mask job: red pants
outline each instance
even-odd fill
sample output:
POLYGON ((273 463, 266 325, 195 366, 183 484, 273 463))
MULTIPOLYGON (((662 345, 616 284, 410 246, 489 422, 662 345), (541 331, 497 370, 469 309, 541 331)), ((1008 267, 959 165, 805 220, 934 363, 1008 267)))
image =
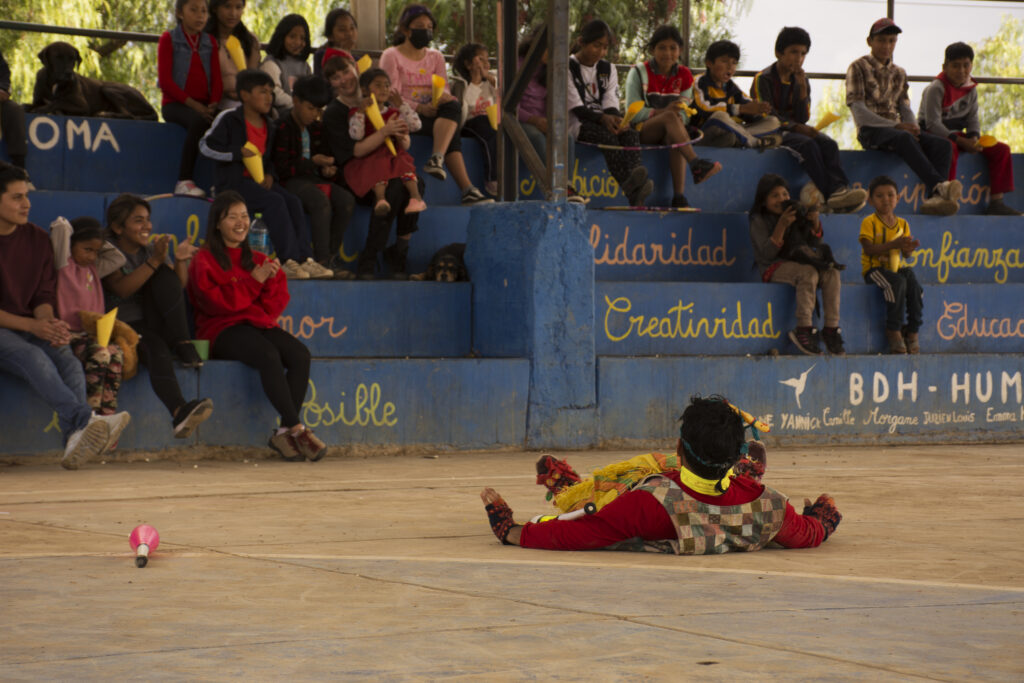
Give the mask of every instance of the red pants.
POLYGON ((650 540, 677 539, 677 534, 673 522, 661 503, 647 491, 637 490, 623 494, 594 514, 571 520, 556 520, 534 524, 530 522, 524 525, 519 543, 521 547, 558 550, 587 550, 603 548, 618 542, 637 537, 650 540))
MULTIPOLYGON (((1014 191, 1012 163, 1010 147, 1004 143, 1000 142, 993 146, 983 149, 981 153, 986 159, 988 166, 990 178, 990 193, 995 195, 1014 191)), ((949 180, 957 179, 957 163, 960 152, 959 146, 954 144, 949 180)))

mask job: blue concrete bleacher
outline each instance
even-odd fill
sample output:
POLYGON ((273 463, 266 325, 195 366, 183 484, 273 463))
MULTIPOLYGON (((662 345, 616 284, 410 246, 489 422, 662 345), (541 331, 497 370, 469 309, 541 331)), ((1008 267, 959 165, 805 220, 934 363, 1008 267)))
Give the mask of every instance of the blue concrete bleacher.
MULTIPOLYGON (((881 297, 860 275, 857 235, 862 215, 825 216, 826 238, 846 265, 841 317, 850 357, 765 356, 772 349, 795 354, 785 338, 794 318, 791 288, 760 283, 753 265, 745 212, 760 174, 779 171, 796 191, 807 179, 784 151, 706 150, 700 153, 723 162, 724 171, 686 194, 702 213, 611 211, 604 208, 624 203, 597 150, 580 147, 572 179, 592 200, 587 210, 535 212, 533 202, 515 207, 461 208, 455 183, 425 177, 428 205, 410 249, 410 271, 422 271, 436 248, 467 240, 473 283, 375 282, 292 282, 292 301, 279 322, 306 342, 315 357, 303 419, 331 444, 480 448, 537 446, 572 447, 671 439, 678 414, 690 393, 724 392, 753 413, 772 415, 773 436, 788 442, 1004 440, 1024 437, 1020 390, 1024 353, 1024 265, 1020 253, 1021 219, 979 216, 988 194, 980 158, 961 159, 966 201, 959 215, 947 219, 913 215, 921 188, 894 156, 873 152, 846 152, 842 158, 855 185, 886 172, 902 184, 900 209, 922 244, 912 265, 925 288, 924 354, 916 358, 877 356, 884 348, 881 297), (578 211, 583 240, 563 239, 578 211), (581 270, 577 249, 586 250, 593 267, 581 270), (805 376, 806 393, 792 386, 805 376)), ((31 116, 28 166, 34 182, 32 221, 45 227, 56 216, 103 215, 111 199, 124 190, 152 197, 154 231, 199 244, 205 235, 208 201, 166 196, 173 184, 184 131, 170 124, 31 116)), ((131 407, 135 420, 120 442, 125 449, 157 449, 202 444, 262 449, 275 419, 254 372, 235 363, 212 361, 199 371, 181 371, 186 396, 214 396, 215 415, 187 442, 172 439, 166 411, 153 395, 143 371, 122 388, 122 405, 131 407)), ((0 409, 22 428, 4 432, 0 454, 58 449, 52 414, 27 387, 0 377, 0 409)), ((360 207, 346 233, 340 257, 353 265, 367 233, 368 208, 360 207)), ((651 204, 667 204, 670 185, 665 153, 643 153, 657 187, 651 204)), ((483 162, 477 143, 465 140, 464 149, 471 178, 483 185, 483 162)), ((421 162, 429 150, 427 139, 415 138, 413 152, 421 162)), ((519 186, 525 199, 538 197, 526 172, 519 186)), ((1007 196, 1009 204, 1024 208, 1024 191, 1007 196)), ((197 179, 206 184, 212 174, 204 161, 197 179)), ((1024 177, 1024 156, 1014 156, 1018 177, 1024 177)))

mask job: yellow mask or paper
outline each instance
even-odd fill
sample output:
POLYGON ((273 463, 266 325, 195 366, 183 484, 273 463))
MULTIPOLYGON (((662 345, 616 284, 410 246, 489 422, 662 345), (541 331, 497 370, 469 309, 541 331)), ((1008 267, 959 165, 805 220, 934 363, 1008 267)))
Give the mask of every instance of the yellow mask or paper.
POLYGON ((96 334, 99 347, 105 347, 109 345, 118 310, 116 307, 97 320, 96 325, 96 334))
POLYGON ((488 120, 494 130, 497 130, 499 121, 498 114, 498 107, 497 103, 493 103, 486 108, 488 120))
POLYGON ((834 112, 825 112, 814 127, 817 130, 822 130, 836 121, 839 120, 840 116, 834 112))
POLYGON ((232 59, 239 71, 244 70, 247 65, 240 41, 236 36, 232 35, 225 40, 225 47, 229 55, 232 59))
POLYGON ((434 74, 432 77, 432 104, 434 107, 438 106, 445 87, 446 81, 444 78, 434 74))
MULTIPOLYGON (((370 97, 372 102, 366 109, 366 115, 369 120, 376 130, 381 130, 385 124, 377 102, 375 96, 371 93, 370 97)), ((393 155, 397 157, 397 151, 390 137, 385 137, 385 143, 393 155)))
POLYGON ((256 156, 243 156, 242 161, 246 169, 252 177, 255 182, 259 184, 263 182, 265 177, 264 173, 263 160, 257 147, 251 142, 247 142, 243 147, 253 152, 256 156))
POLYGON ((994 136, 990 135, 983 135, 978 138, 978 143, 981 147, 986 148, 991 147, 997 144, 997 140, 994 136))
POLYGON ((357 62, 357 68, 360 75, 372 66, 372 61, 371 57, 367 54, 360 58, 357 62))
POLYGON ((625 115, 622 119, 620 126, 620 130, 625 130, 631 121, 644 106, 644 102, 641 100, 637 100, 630 104, 625 115))

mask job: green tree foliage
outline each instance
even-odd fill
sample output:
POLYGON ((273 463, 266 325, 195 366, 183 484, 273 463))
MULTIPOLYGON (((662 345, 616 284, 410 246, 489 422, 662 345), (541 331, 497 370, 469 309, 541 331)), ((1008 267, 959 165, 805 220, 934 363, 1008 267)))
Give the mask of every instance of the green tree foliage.
MULTIPOLYGON (((1016 152, 1024 151, 1024 119, 1021 115, 1020 103, 1024 100, 1024 85, 982 85, 978 87, 981 128, 983 134, 990 134, 1007 143, 1016 152)), ((1024 21, 1009 15, 1004 15, 998 32, 993 36, 973 45, 976 54, 973 69, 974 76, 1007 77, 1021 77, 1024 73, 1024 21)))

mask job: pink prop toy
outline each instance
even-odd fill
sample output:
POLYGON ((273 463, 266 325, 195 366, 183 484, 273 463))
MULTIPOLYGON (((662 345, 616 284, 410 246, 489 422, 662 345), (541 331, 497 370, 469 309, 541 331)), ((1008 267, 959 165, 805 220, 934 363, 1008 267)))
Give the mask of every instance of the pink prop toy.
POLYGON ((145 567, 148 561, 149 553, 157 548, 159 544, 159 534, 155 528, 147 524, 142 524, 133 529, 129 538, 129 543, 131 547, 136 552, 135 565, 140 568, 145 567))

